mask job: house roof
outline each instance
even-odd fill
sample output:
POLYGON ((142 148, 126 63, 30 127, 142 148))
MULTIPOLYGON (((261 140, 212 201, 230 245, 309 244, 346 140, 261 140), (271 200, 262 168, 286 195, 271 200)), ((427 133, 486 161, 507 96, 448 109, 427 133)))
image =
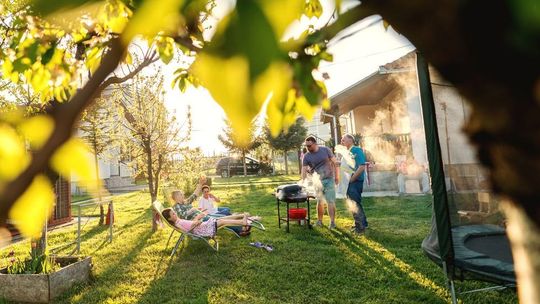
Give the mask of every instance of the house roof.
POLYGON ((387 74, 382 74, 377 71, 347 88, 330 98, 331 102, 331 112, 338 115, 344 114, 361 105, 374 105, 378 103, 395 89, 397 88, 397 84, 395 80, 387 74))
POLYGON ((389 73, 383 71, 392 70, 408 71, 411 57, 414 56, 414 51, 398 59, 383 66, 377 71, 362 79, 338 93, 330 97, 331 103, 331 107, 326 112, 336 115, 342 115, 361 105, 374 105, 379 103, 392 92, 400 87, 394 77, 389 73))

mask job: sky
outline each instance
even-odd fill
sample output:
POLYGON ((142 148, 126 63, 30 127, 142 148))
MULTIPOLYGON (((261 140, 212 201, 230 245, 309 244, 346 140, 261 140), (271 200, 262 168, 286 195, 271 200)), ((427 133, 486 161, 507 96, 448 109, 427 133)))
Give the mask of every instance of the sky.
MULTIPOLYGON (((331 63, 325 62, 321 63, 320 72, 326 72, 330 78, 325 81, 330 96, 334 95, 372 73, 376 71, 378 67, 401 57, 414 49, 410 42, 403 36, 395 32, 392 28, 384 29, 380 16, 371 16, 357 23, 346 29, 329 42, 329 52, 333 54, 335 60, 331 63)), ((170 110, 177 113, 179 122, 183 120, 187 107, 191 106, 193 125, 192 137, 188 145, 193 148, 200 147, 205 155, 213 155, 227 152, 218 139, 218 135, 222 133, 224 125, 225 113, 204 88, 190 88, 183 94, 177 89, 170 89, 170 83, 173 74, 168 72, 166 66, 165 70, 166 92, 165 99, 170 110)), ((297 25, 315 24, 315 26, 326 23, 330 17, 332 9, 326 9, 323 15, 319 20, 303 18, 297 25)), ((295 31, 291 29, 291 35, 295 35, 295 31)), ((323 7, 329 4, 323 3, 323 7)))

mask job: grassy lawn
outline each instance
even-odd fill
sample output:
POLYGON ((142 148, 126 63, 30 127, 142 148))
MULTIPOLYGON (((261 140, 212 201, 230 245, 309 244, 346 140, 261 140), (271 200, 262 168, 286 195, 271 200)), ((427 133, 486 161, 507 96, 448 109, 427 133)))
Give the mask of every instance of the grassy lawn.
MULTIPOLYGON (((278 228, 275 201, 271 195, 273 187, 231 187, 213 191, 234 211, 246 211, 263 216, 267 232, 253 231, 250 237, 238 239, 223 231, 219 232, 220 250, 217 254, 200 241, 189 241, 184 249, 173 261, 171 269, 165 274, 164 264, 156 275, 160 259, 170 253, 164 247, 170 230, 164 229, 151 233, 149 194, 135 193, 119 196, 115 202, 116 218, 114 243, 106 243, 107 227, 85 226, 81 254, 93 256, 94 278, 92 284, 79 286, 57 299, 58 303, 363 303, 448 303, 449 299, 441 270, 424 256, 420 248, 421 241, 429 229, 430 211, 428 197, 365 198, 365 208, 371 226, 366 237, 354 237, 347 231, 352 221, 342 201, 338 201, 338 229, 317 228, 310 230, 292 223, 290 234, 278 228), (273 244, 275 249, 272 253, 248 245, 255 241, 273 244)), ((515 293, 491 291, 461 297, 466 303, 517 303, 515 293)), ((49 234, 49 244, 60 244, 74 239, 74 227, 49 234)), ((19 255, 29 250, 27 242, 12 246, 19 255)), ((459 288, 483 287, 480 283, 458 283, 459 288)), ((2 258, 7 255, 8 249, 3 249, 2 258)), ((249 178, 244 183, 258 182, 249 178)), ((222 182, 216 179, 216 185, 222 182)))
POLYGON ((212 189, 218 189, 234 187, 243 187, 250 186, 253 188, 267 187, 274 186, 279 184, 294 183, 301 179, 298 174, 290 174, 288 175, 280 175, 258 176, 236 176, 228 178, 215 177, 212 181, 212 189))

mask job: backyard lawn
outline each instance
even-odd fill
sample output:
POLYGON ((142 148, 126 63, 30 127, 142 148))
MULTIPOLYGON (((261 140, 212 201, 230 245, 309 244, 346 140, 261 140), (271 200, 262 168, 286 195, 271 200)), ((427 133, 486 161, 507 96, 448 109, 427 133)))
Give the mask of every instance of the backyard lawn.
MULTIPOLYGON (((263 216, 267 232, 254 230, 251 236, 239 239, 224 231, 220 231, 220 251, 216 253, 201 241, 190 241, 181 253, 174 258, 170 270, 165 274, 165 265, 156 273, 161 257, 166 257, 172 248, 164 249, 170 231, 167 227, 152 234, 150 200, 148 193, 137 192, 118 196, 115 201, 116 217, 114 241, 111 245, 106 240, 108 227, 96 227, 95 219, 84 226, 84 240, 81 246, 82 254, 93 256, 93 281, 88 285, 78 286, 58 299, 59 303, 448 303, 449 299, 441 270, 424 256, 420 248, 421 241, 429 231, 430 212, 430 197, 401 197, 365 198, 365 208, 370 224, 366 237, 354 237, 348 232, 352 221, 342 200, 338 200, 338 230, 330 230, 326 227, 310 230, 292 223, 290 234, 278 228, 275 200, 271 194, 274 187, 261 180, 235 178, 236 187, 224 186, 226 181, 216 180, 214 193, 234 211, 246 211, 263 216), (273 252, 250 246, 255 241, 271 244, 275 247, 273 252)), ((463 296, 464 303, 517 303, 516 295, 510 291, 498 292, 493 291, 463 296)), ((49 243, 52 247, 74 239, 74 226, 49 233, 49 243)), ((11 246, 19 255, 28 250, 28 244, 24 242, 11 246)), ((483 287, 482 283, 458 283, 459 288, 483 287)), ((6 256, 9 249, 3 249, 2 256, 6 256)))

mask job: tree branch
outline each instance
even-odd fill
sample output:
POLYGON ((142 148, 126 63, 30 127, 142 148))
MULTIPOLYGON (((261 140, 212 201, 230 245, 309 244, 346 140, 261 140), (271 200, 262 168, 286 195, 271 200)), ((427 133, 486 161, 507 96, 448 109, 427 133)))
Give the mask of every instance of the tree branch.
POLYGON ((53 101, 48 111, 51 115, 55 123, 55 127, 48 141, 34 154, 31 162, 27 168, 15 179, 5 186, 0 196, 0 223, 5 223, 8 212, 16 201, 25 191, 30 185, 36 175, 46 171, 49 166, 49 161, 55 151, 71 137, 76 120, 85 108, 92 104, 94 97, 98 95, 104 87, 101 85, 103 81, 117 66, 125 49, 119 38, 117 38, 111 41, 111 47, 104 57, 102 63, 84 87, 78 91, 69 102, 61 103, 53 101))
POLYGON ((133 77, 143 69, 149 65, 155 62, 159 59, 159 58, 154 50, 151 56, 147 57, 143 60, 139 66, 123 77, 113 76, 107 79, 101 84, 100 89, 102 90, 107 87, 113 84, 117 84, 122 83, 132 78, 133 77))

